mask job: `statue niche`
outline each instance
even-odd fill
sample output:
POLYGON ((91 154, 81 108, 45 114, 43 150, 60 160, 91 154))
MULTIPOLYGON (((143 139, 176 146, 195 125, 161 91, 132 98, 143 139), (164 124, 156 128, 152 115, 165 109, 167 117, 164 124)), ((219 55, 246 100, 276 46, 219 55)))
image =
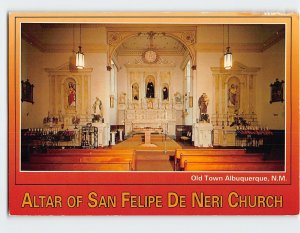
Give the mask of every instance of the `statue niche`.
POLYGON ((134 101, 135 100, 139 100, 139 85, 136 83, 135 82, 132 86, 132 100, 134 101))
POLYGON ((237 77, 231 77, 228 81, 228 96, 227 100, 228 106, 229 108, 233 108, 235 111, 238 110, 239 110, 240 104, 240 83, 237 77))
POLYGON ((146 80, 146 98, 155 98, 155 84, 154 77, 152 76, 148 76, 146 80))
POLYGON ((75 111, 76 107, 77 98, 76 87, 76 81, 72 78, 67 78, 64 83, 64 90, 65 105, 65 109, 68 110, 75 111))
POLYGON ((162 90, 162 100, 165 101, 169 100, 169 89, 167 84, 164 84, 162 90))

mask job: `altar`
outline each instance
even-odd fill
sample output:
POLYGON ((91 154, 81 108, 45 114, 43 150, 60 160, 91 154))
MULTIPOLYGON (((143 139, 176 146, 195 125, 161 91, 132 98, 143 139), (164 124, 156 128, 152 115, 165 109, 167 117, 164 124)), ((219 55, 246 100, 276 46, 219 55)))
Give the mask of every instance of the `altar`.
POLYGON ((133 128, 133 132, 136 133, 144 133, 145 135, 145 140, 144 144, 143 144, 140 146, 147 147, 157 147, 157 145, 151 143, 151 133, 162 133, 163 131, 163 129, 161 128, 156 128, 147 127, 143 128, 133 128))
POLYGON ((98 147, 105 147, 109 145, 110 137, 110 128, 108 124, 106 123, 95 122, 94 124, 93 122, 93 126, 97 127, 98 131, 97 138, 98 136, 98 147))
POLYGON ((176 111, 172 109, 137 109, 131 110, 133 109, 129 109, 125 111, 125 134, 127 135, 132 132, 134 128, 161 128, 163 132, 163 133, 174 136, 175 135, 176 115, 176 111))

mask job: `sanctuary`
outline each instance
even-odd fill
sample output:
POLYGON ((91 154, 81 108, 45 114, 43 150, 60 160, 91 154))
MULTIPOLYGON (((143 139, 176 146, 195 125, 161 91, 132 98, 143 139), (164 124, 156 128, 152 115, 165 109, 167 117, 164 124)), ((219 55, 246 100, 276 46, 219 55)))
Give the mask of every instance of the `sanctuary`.
POLYGON ((32 171, 171 171, 261 171, 284 170, 285 162, 285 93, 286 75, 285 71, 286 51, 285 24, 279 24, 126 24, 102 24, 81 22, 83 23, 22 23, 21 32, 21 83, 20 87, 21 109, 21 169, 32 171))

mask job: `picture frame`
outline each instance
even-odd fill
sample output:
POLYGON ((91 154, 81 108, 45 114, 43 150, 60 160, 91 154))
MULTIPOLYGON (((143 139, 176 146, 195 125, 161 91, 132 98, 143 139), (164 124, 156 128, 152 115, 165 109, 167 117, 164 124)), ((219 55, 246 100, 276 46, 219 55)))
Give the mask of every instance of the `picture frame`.
POLYGON ((190 96, 189 99, 189 107, 192 108, 193 106, 193 96, 190 96))
POLYGON ((180 93, 178 92, 177 91, 174 95, 175 99, 175 104, 181 104, 182 102, 182 97, 180 93))
POLYGON ((22 102, 26 101, 24 102, 29 102, 33 104, 34 104, 33 97, 33 91, 34 85, 30 83, 28 79, 26 81, 22 80, 21 83, 21 100, 22 102))
POLYGON ((110 97, 110 108, 114 108, 114 97, 112 94, 110 97))
POLYGON ((271 92, 271 97, 270 104, 272 104, 274 102, 283 102, 284 100, 284 82, 283 80, 279 81, 277 78, 275 82, 270 84, 271 92))

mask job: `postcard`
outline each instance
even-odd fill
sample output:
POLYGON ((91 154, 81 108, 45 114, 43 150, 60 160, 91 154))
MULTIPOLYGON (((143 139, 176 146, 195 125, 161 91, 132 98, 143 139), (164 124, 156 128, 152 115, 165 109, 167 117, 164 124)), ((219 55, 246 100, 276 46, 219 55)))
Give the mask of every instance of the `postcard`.
POLYGON ((299 213, 299 24, 297 14, 263 13, 193 13, 180 12, 168 13, 140 13, 10 12, 9 17, 9 132, 9 214, 14 215, 294 215, 299 213))

